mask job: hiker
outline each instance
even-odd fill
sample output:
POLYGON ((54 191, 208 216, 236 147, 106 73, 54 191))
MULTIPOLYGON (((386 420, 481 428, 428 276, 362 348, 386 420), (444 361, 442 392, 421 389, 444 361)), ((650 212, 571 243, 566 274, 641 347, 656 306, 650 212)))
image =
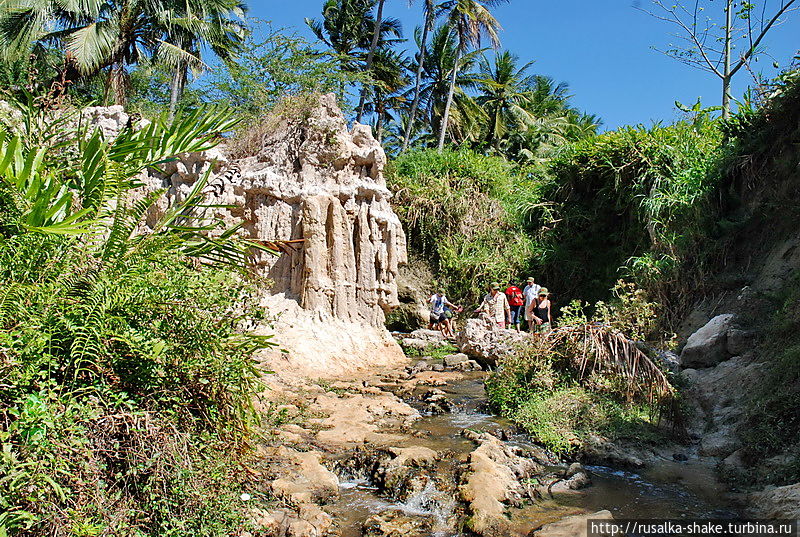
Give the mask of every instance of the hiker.
POLYGON ((449 308, 455 309, 458 307, 448 301, 443 289, 439 289, 436 294, 432 295, 429 301, 430 305, 430 312, 428 329, 430 330, 434 329, 441 330, 446 337, 445 329, 450 330, 449 320, 444 309, 449 308))
POLYGON ((519 331, 525 303, 523 292, 520 288, 512 284, 506 288, 504 293, 506 296, 510 309, 510 324, 509 328, 513 327, 518 331, 519 331))
POLYGON ((531 304, 527 312, 528 318, 532 319, 533 325, 533 331, 537 333, 543 333, 549 331, 552 325, 551 303, 549 299, 549 292, 547 288, 541 288, 538 293, 537 299, 531 304))
POLYGON ((528 331, 533 332, 536 324, 528 313, 532 303, 537 299, 539 291, 542 287, 535 283, 536 280, 532 277, 527 278, 527 284, 523 290, 523 293, 525 301, 524 313, 528 331))
POLYGON ((460 306, 451 307, 446 305, 444 310, 445 320, 443 324, 442 334, 449 339, 455 339, 455 331, 457 330, 455 322, 455 314, 460 313, 464 309, 460 306))
POLYGON ((493 281, 489 287, 489 293, 485 296, 481 305, 475 312, 481 313, 483 318, 487 320, 492 329, 506 329, 506 319, 510 317, 510 310, 508 302, 504 293, 500 292, 500 284, 493 281))

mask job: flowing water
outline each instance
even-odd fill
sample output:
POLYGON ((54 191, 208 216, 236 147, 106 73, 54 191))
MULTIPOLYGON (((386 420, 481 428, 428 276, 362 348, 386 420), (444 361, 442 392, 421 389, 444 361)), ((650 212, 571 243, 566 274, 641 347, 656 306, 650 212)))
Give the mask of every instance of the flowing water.
MULTIPOLYGON (((640 472, 597 466, 588 466, 593 485, 581 490, 554 494, 524 507, 510 509, 511 519, 522 535, 545 524, 570 515, 607 509, 617 518, 735 518, 738 513, 714 475, 713 467, 709 463, 697 460, 681 462, 666 460, 640 472)), ((455 468, 476 446, 460 434, 466 428, 505 435, 509 444, 524 448, 532 445, 524 435, 509 433, 513 428, 510 422, 486 412, 482 373, 478 373, 440 389, 447 393, 453 407, 452 412, 424 416, 414 424, 415 436, 406 441, 406 445, 423 445, 446 455, 435 472, 437 479, 431 479, 423 491, 403 502, 397 502, 381 497, 378 490, 365 480, 343 480, 340 500, 329 509, 337 518, 343 537, 360 537, 363 520, 388 509, 399 509, 410 515, 426 515, 435 519, 435 528, 431 535, 437 537, 457 537, 461 535, 453 530, 455 519, 454 482, 448 487, 442 485, 442 479, 454 480, 455 468)))

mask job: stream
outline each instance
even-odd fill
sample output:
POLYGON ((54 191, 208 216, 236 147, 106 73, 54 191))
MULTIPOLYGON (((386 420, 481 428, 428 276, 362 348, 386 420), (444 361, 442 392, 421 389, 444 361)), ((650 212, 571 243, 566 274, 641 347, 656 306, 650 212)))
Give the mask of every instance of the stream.
MULTIPOLYGON (((464 429, 484 431, 503 437, 507 444, 524 449, 534 445, 523 435, 515 432, 511 423, 500 417, 488 414, 485 408, 486 398, 483 386, 484 373, 469 373, 465 378, 442 387, 450 403, 451 411, 438 414, 424 414, 415 424, 406 445, 424 446, 445 454, 435 471, 436 477, 430 480, 423 490, 401 502, 384 497, 367 479, 342 475, 340 499, 326 509, 336 517, 342 537, 361 537, 363 522, 371 516, 390 509, 400 510, 410 515, 427 516, 435 520, 434 528, 430 535, 438 537, 458 537, 464 534, 456 531, 458 517, 454 492, 456 468, 475 447, 475 443, 461 436, 464 429)), ((714 469, 710 463, 697 459, 681 462, 666 459, 638 472, 600 466, 586 466, 593 484, 587 488, 553 494, 510 510, 510 517, 519 535, 527 535, 530 531, 567 516, 606 509, 616 518, 735 518, 738 513, 714 475, 714 469)), ((410 403, 422 411, 418 398, 414 398, 410 403)))

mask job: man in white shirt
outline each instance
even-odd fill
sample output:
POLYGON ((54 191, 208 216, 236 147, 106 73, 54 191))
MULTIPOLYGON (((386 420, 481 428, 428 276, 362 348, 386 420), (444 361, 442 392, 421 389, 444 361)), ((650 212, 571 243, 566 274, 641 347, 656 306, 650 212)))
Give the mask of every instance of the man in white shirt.
POLYGON ((523 289, 523 293, 525 300, 525 318, 529 331, 533 331, 534 325, 528 314, 531 303, 535 301, 541 288, 541 286, 535 283, 535 279, 532 277, 527 278, 527 286, 523 289))

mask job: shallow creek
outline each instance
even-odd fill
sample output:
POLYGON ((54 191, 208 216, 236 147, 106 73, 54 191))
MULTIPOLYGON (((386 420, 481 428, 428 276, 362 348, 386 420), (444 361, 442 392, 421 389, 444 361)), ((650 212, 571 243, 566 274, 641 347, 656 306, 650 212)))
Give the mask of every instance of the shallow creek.
MULTIPOLYGON (((484 431, 503 436, 509 445, 524 448, 532 445, 525 436, 514 432, 510 422, 485 411, 484 373, 475 373, 441 388, 447 395, 452 407, 450 412, 424 415, 415 424, 405 445, 425 446, 446 455, 433 473, 437 474, 422 491, 401 503, 385 498, 366 480, 342 476, 340 500, 326 509, 335 516, 343 537, 360 537, 362 524, 368 517, 389 509, 399 509, 411 515, 427 515, 436 520, 432 537, 458 537, 462 535, 452 529, 457 519, 454 483, 455 469, 475 447, 475 443, 461 435, 464 429, 484 431), (440 484, 450 479, 450 488, 440 484)), ((638 472, 599 466, 587 466, 593 484, 585 489, 552 494, 523 507, 510 509, 511 519, 520 535, 566 516, 607 509, 617 518, 735 518, 738 513, 715 478, 712 464, 697 459, 681 462, 666 459, 638 472)))

